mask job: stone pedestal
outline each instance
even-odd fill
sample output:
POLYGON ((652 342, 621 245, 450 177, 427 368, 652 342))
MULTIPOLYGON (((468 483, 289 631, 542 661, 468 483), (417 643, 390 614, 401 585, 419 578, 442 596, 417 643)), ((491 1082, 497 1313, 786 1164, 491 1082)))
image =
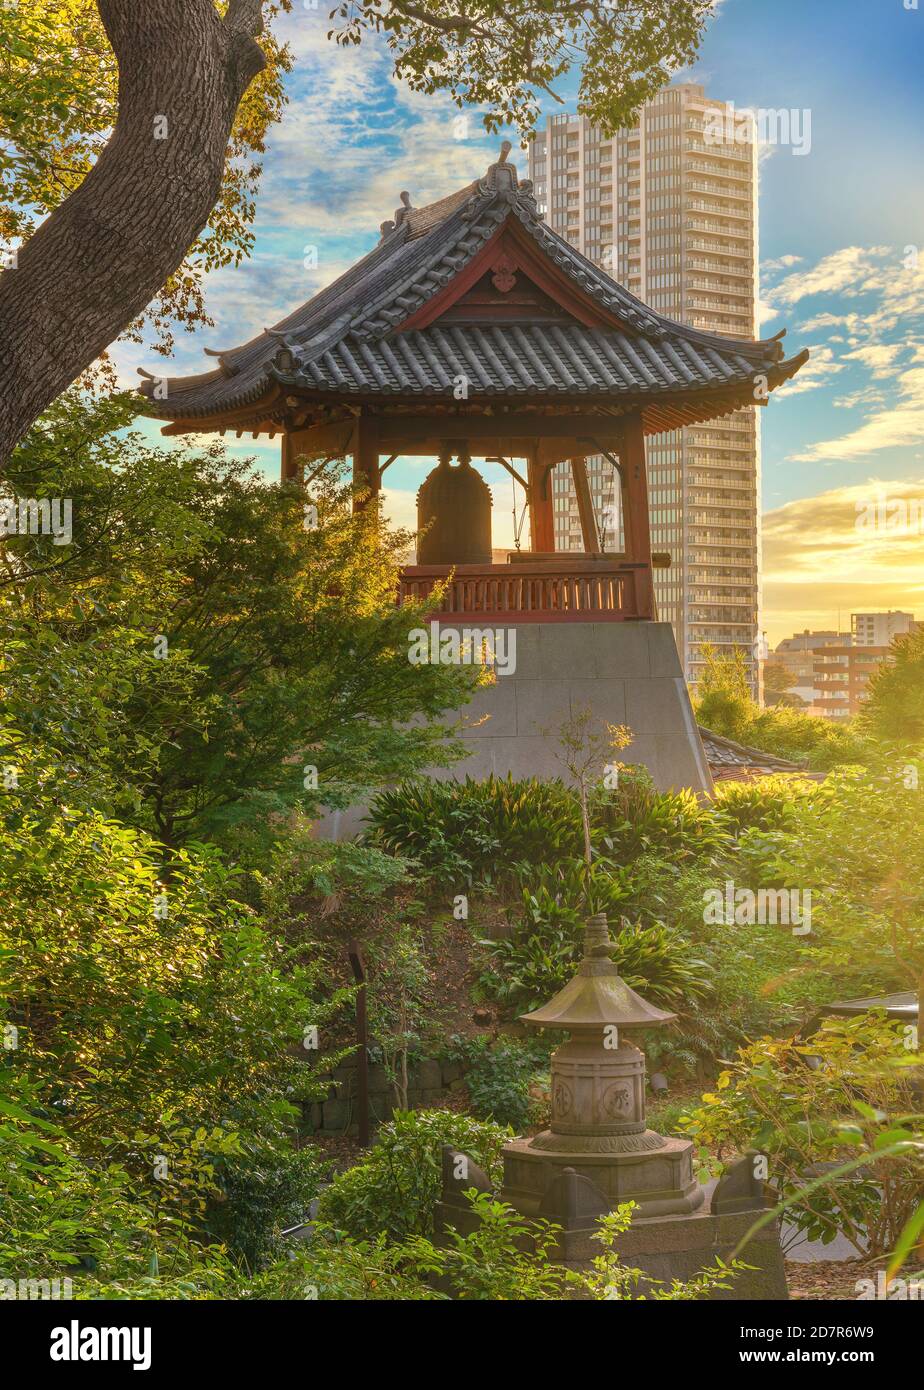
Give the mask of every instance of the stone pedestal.
MULTIPOLYGON (((711 794, 713 786, 670 623, 662 622, 585 622, 502 624, 506 633, 515 631, 515 668, 475 692, 471 702, 445 720, 454 727, 461 717, 467 756, 450 769, 431 769, 428 775, 437 780, 504 778, 568 779, 556 730, 576 715, 589 709, 595 730, 607 723, 630 727, 633 742, 619 754, 621 762, 645 765, 659 791, 689 788, 699 794, 711 794)), ((359 802, 345 810, 327 812, 318 820, 316 834, 322 840, 344 840, 361 832, 369 805, 359 802)), ((439 615, 440 629, 496 626, 488 613, 477 623, 455 623, 450 615, 439 615)))
MULTIPOLYGON (((761 1209, 719 1216, 702 1207, 685 1215, 643 1216, 636 1212, 630 1228, 615 1240, 614 1247, 624 1267, 639 1269, 653 1281, 669 1284, 675 1279, 689 1281, 718 1257, 726 1261, 761 1215, 761 1209)), ((785 1301, 789 1298, 778 1224, 770 1223, 754 1235, 738 1256, 749 1267, 730 1279, 731 1289, 712 1291, 709 1301, 785 1301)), ((597 1223, 593 1222, 560 1232, 555 1261, 573 1270, 587 1270, 603 1250, 599 1242, 593 1238, 597 1223)), ((439 1202, 436 1213, 437 1232, 452 1226, 464 1234, 477 1226, 469 1207, 454 1199, 439 1202)), ((501 1196, 522 1211, 519 1200, 505 1185, 501 1196)), ((645 1282, 640 1282, 639 1292, 645 1292, 645 1282)), ((523 1214, 546 1215, 537 1211, 523 1214)))
POLYGON ((656 1216, 692 1212, 702 1204, 702 1192, 693 1176, 691 1141, 664 1138, 645 1126, 645 1059, 639 1048, 615 1037, 616 1047, 606 1047, 607 1034, 575 1037, 557 1050, 552 1059, 552 1112, 550 1128, 531 1139, 517 1139, 504 1149, 504 1195, 524 1214, 538 1214, 551 1183, 566 1168, 593 1182, 610 1207, 632 1200, 638 1205, 640 1214, 656 1216))
MULTIPOLYGON (((534 777, 566 779, 555 732, 579 711, 590 710, 594 724, 628 724, 634 741, 620 755, 621 761, 645 765, 659 791, 689 788, 698 793, 712 793, 712 778, 701 743, 671 625, 665 622, 589 622, 516 623, 516 669, 478 690, 461 713, 467 727, 463 738, 471 753, 448 772, 439 769, 432 774, 438 778, 534 777)), ((441 631, 454 626, 451 615, 439 615, 441 631)), ((489 614, 479 626, 492 626, 489 614)))

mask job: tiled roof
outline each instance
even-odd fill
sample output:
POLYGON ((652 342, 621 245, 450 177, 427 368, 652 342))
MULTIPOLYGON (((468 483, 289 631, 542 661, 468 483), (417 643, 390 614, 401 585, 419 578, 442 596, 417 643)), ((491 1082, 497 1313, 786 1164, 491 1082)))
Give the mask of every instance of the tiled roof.
POLYGON ((806 771, 802 765, 750 747, 716 734, 702 725, 697 725, 707 762, 715 780, 749 780, 753 777, 781 773, 797 774, 812 780, 821 780, 821 775, 806 771))
MULTIPOLYGON (((290 367, 283 356, 273 368, 283 383, 360 392, 441 393, 453 390, 453 378, 463 373, 475 392, 488 394, 645 392, 703 385, 749 383, 758 367, 737 351, 695 347, 684 339, 652 341, 577 325, 507 323, 502 325, 436 325, 388 337, 348 332, 314 355, 293 349, 290 367)), ((775 364, 769 359, 760 364, 769 373, 775 364)))
POLYGON ((140 390, 156 400, 156 414, 167 419, 211 416, 257 403, 270 389, 288 386, 314 392, 452 396, 455 377, 466 376, 471 394, 556 395, 592 394, 598 397, 656 400, 659 394, 744 387, 757 374, 766 375, 770 389, 798 371, 807 353, 786 361, 779 340, 745 341, 688 328, 657 314, 569 245, 541 220, 528 183, 521 184, 503 156, 486 177, 423 209, 411 209, 406 194, 393 222, 383 223, 380 243, 342 276, 278 324, 242 346, 218 354, 218 369, 200 376, 171 379, 155 394, 153 377, 140 390), (496 322, 488 326, 436 324, 404 332, 400 327, 461 272, 508 219, 514 219, 547 258, 584 294, 619 320, 620 330, 586 328, 575 323, 496 322))

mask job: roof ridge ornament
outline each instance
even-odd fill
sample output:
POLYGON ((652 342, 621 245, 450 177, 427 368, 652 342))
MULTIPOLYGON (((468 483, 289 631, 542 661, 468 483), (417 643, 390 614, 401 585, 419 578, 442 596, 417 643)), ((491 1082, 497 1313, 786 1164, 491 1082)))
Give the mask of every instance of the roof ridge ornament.
POLYGON ((501 145, 499 159, 490 165, 483 179, 479 181, 479 193, 499 194, 504 193, 516 195, 519 187, 518 173, 515 165, 507 162, 512 149, 512 143, 508 140, 504 140, 501 145))
POLYGON ((533 184, 531 180, 520 180, 515 165, 507 161, 513 148, 510 140, 504 140, 501 146, 499 158, 491 164, 483 177, 475 183, 472 196, 462 214, 465 221, 470 221, 479 215, 490 202, 501 201, 510 204, 532 221, 537 219, 538 213, 533 194, 533 184))
POLYGON ((399 196, 402 206, 397 209, 394 214, 394 227, 400 227, 407 219, 409 212, 413 210, 409 192, 405 190, 400 192, 399 196))

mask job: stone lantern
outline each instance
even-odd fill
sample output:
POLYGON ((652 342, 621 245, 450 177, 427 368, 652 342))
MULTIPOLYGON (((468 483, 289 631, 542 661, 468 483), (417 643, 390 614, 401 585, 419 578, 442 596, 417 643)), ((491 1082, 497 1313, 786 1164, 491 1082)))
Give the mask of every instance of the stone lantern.
MULTIPOLYGON (((524 1216, 549 1220, 559 1227, 556 1261, 574 1269, 586 1268, 602 1248, 594 1238, 599 1218, 624 1202, 636 1204, 629 1229, 616 1239, 616 1248, 624 1263, 657 1280, 690 1279, 719 1256, 726 1261, 765 1207, 763 1186, 751 1156, 744 1156, 717 1185, 701 1186, 693 1173, 693 1145, 689 1140, 663 1137, 646 1126, 645 1057, 630 1038, 642 1030, 668 1025, 676 1016, 650 1004, 622 980, 611 958, 613 948, 604 913, 589 918, 584 932, 584 954, 574 976, 545 1006, 521 1018, 527 1026, 566 1032, 570 1038, 552 1055, 551 1127, 534 1136, 512 1139, 503 1148, 504 1178, 500 1196, 524 1216)), ((737 1276, 730 1291, 713 1296, 774 1301, 788 1297, 778 1226, 771 1222, 751 1237, 741 1257, 751 1268, 737 1276)), ((473 1230, 476 1221, 464 1193, 471 1188, 490 1190, 489 1178, 466 1156, 446 1145, 443 1156, 443 1190, 437 1210, 437 1229, 473 1230)))
MULTIPOLYGON (((651 1005, 622 980, 611 958, 613 949, 604 913, 590 917, 584 932, 584 955, 575 975, 547 1005, 521 1018, 527 1026, 565 1031, 571 1036, 552 1056, 551 1127, 532 1138, 513 1140, 505 1149, 505 1194, 522 1212, 558 1218, 566 1213, 552 1211, 555 1199, 549 1191, 552 1180, 568 1169, 566 1189, 575 1190, 571 1172, 596 1187, 596 1199, 604 1211, 631 1199, 645 1216, 688 1214, 703 1206, 703 1190, 693 1175, 691 1141, 665 1138, 646 1127, 645 1056, 630 1039, 634 1033, 673 1022, 675 1015, 651 1005)), ((592 1201, 591 1188, 581 1183, 585 1201, 592 1201)))

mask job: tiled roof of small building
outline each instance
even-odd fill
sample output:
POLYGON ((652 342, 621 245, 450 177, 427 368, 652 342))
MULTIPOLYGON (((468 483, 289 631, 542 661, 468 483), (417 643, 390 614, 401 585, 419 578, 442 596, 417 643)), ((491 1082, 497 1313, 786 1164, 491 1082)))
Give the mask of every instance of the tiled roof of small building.
POLYGON ((749 780, 753 777, 783 773, 796 774, 811 780, 820 780, 822 775, 806 771, 802 765, 750 747, 716 734, 700 724, 698 728, 706 759, 715 780, 749 780))
MULTIPOLYGON (((484 178, 422 209, 414 209, 405 193, 393 221, 382 223, 380 243, 345 273, 275 326, 242 346, 216 354, 218 369, 195 377, 146 380, 140 389, 154 400, 156 414, 165 419, 211 417, 256 403, 275 385, 335 396, 370 394, 452 398, 453 380, 463 373, 475 395, 612 398, 644 398, 646 409, 690 392, 745 390, 756 376, 765 377, 770 390, 794 374, 808 357, 806 351, 786 361, 779 338, 760 341, 740 340, 683 326, 656 313, 562 239, 541 219, 528 182, 521 183, 506 159, 507 146, 484 178), (470 263, 507 220, 512 218, 550 262, 599 307, 618 319, 620 328, 590 328, 577 323, 501 322, 401 328, 470 263)), ((690 418, 710 418, 700 408, 690 418)), ((649 419, 649 428, 658 427, 657 415, 649 419)))

